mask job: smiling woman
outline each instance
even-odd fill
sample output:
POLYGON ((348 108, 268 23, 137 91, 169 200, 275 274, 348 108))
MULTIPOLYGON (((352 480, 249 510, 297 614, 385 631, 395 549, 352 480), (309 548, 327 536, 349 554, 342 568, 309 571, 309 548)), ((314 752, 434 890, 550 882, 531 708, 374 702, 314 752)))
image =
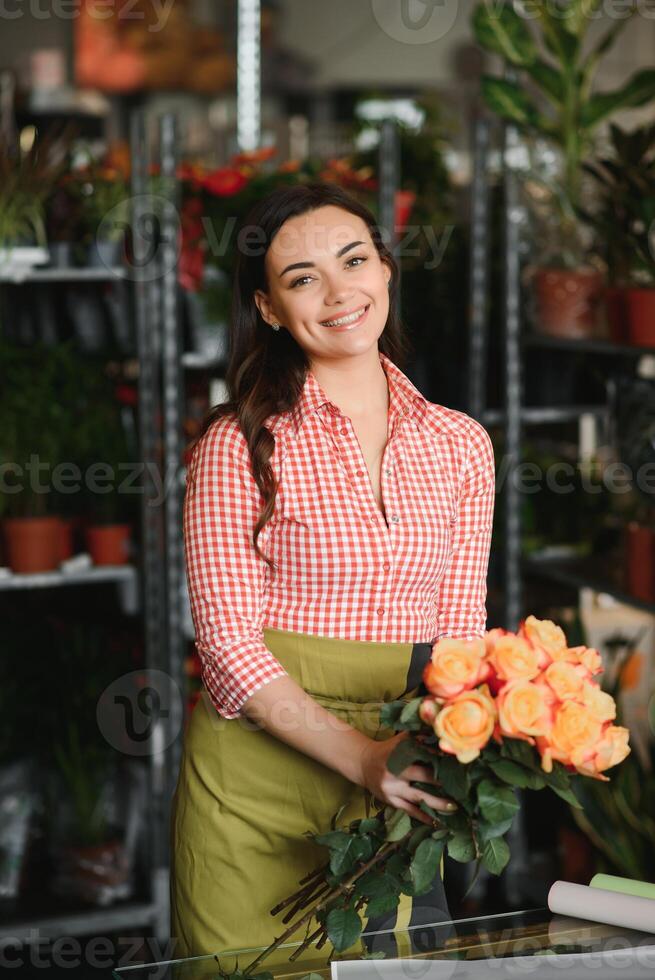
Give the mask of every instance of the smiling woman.
MULTIPOLYGON (((184 532, 189 592, 206 693, 190 719, 172 813, 172 922, 177 957, 269 943, 278 927, 268 914, 315 865, 322 854, 306 832, 323 833, 338 810, 344 823, 365 815, 367 797, 407 812, 415 822, 431 823, 420 802, 439 810, 452 809, 425 765, 411 765, 395 776, 385 764, 400 737, 379 726, 384 703, 415 694, 434 642, 442 636, 477 637, 484 635, 486 580, 494 498, 494 456, 488 433, 469 415, 428 402, 400 369, 405 346, 395 307, 397 267, 369 211, 334 185, 312 184, 279 189, 260 202, 244 222, 262 233, 265 250, 237 256, 227 382, 231 399, 210 412, 190 460, 184 510, 184 532)), ((368 929, 420 924, 450 918, 441 880, 424 896, 401 895, 398 907, 368 921, 368 929)))
POLYGON ((256 290, 255 299, 262 318, 268 323, 280 323, 309 355, 313 363, 332 362, 341 357, 370 351, 384 329, 389 313, 389 291, 392 275, 391 266, 377 250, 365 221, 357 214, 349 214, 339 207, 329 204, 290 219, 271 244, 266 257, 266 269, 270 290, 256 290), (346 345, 334 341, 324 333, 327 327, 331 333, 348 334, 346 345), (299 270, 308 270, 301 275, 297 274, 299 270))

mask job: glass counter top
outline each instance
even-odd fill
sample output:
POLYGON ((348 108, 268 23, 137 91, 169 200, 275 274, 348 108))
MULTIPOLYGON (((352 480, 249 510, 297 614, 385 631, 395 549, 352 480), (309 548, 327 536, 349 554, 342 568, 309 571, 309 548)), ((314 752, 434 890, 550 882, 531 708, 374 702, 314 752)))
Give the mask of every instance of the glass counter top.
MULTIPOLYGON (((465 918, 418 926, 404 930, 363 933, 354 952, 332 955, 332 961, 367 959, 469 960, 566 953, 594 952, 655 945, 654 935, 552 914, 546 907, 488 916, 465 918)), ((220 980, 221 971, 227 975, 237 967, 245 970, 263 951, 263 947, 253 947, 188 958, 145 964, 118 964, 112 972, 115 980, 220 980)), ((269 972, 277 980, 300 980, 314 973, 312 980, 331 977, 329 955, 332 948, 328 941, 320 950, 310 947, 304 951, 302 959, 295 962, 289 959, 302 943, 302 937, 296 941, 283 944, 256 968, 255 973, 269 972)))

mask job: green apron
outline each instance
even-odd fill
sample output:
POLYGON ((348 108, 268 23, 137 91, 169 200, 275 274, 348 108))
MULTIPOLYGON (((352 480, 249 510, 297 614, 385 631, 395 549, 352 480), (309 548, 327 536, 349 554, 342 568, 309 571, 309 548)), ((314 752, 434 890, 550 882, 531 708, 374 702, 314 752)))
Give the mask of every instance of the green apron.
MULTIPOLYGON (((172 803, 171 832, 171 935, 176 942, 174 958, 268 945, 288 927, 281 922, 285 912, 272 917, 269 910, 299 888, 299 880, 326 860, 327 850, 307 838, 305 833, 326 833, 333 815, 345 805, 338 824, 365 816, 364 789, 243 718, 225 719, 216 712, 205 690, 192 713, 187 726, 178 781, 172 803)), ((319 704, 371 738, 384 739, 395 733, 378 725, 381 703, 416 696, 432 643, 354 641, 265 628, 263 641, 287 671, 319 704)), ((397 929, 450 918, 441 879, 429 893, 420 897, 402 896, 396 913, 365 922, 364 930, 397 929)), ((263 963, 262 969, 288 958, 288 954, 263 963)), ((301 941, 306 934, 303 928, 290 941, 301 941)))

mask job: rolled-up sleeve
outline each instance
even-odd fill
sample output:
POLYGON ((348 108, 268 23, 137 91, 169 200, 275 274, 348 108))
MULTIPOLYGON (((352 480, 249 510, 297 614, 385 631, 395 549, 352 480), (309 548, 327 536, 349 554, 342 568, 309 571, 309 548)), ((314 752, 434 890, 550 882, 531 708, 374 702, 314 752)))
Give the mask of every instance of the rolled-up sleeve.
MULTIPOLYGON (((235 419, 221 418, 213 423, 194 447, 187 472, 183 514, 183 527, 187 581, 197 649, 202 667, 202 680, 218 713, 226 718, 240 718, 242 706, 253 693, 270 681, 287 673, 263 642, 263 612, 267 565, 255 551, 251 536, 263 501, 251 471, 247 443, 235 419)), ((265 527, 259 537, 260 548, 265 551, 265 527)))
POLYGON ((493 446, 490 436, 481 424, 469 417, 466 457, 460 488, 457 515, 454 526, 451 555, 440 585, 437 598, 438 618, 438 638, 447 637, 473 639, 484 635, 486 624, 487 575, 495 504, 495 466, 493 446))

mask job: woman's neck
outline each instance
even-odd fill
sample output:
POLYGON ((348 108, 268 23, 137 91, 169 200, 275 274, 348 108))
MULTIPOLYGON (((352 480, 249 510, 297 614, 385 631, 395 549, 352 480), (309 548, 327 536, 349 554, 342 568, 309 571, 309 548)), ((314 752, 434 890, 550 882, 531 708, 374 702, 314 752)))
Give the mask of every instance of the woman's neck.
POLYGON ((354 356, 335 361, 313 361, 310 366, 310 370, 328 397, 340 410, 346 416, 352 419, 367 417, 379 411, 387 414, 389 405, 389 394, 387 378, 376 348, 371 355, 354 356))

